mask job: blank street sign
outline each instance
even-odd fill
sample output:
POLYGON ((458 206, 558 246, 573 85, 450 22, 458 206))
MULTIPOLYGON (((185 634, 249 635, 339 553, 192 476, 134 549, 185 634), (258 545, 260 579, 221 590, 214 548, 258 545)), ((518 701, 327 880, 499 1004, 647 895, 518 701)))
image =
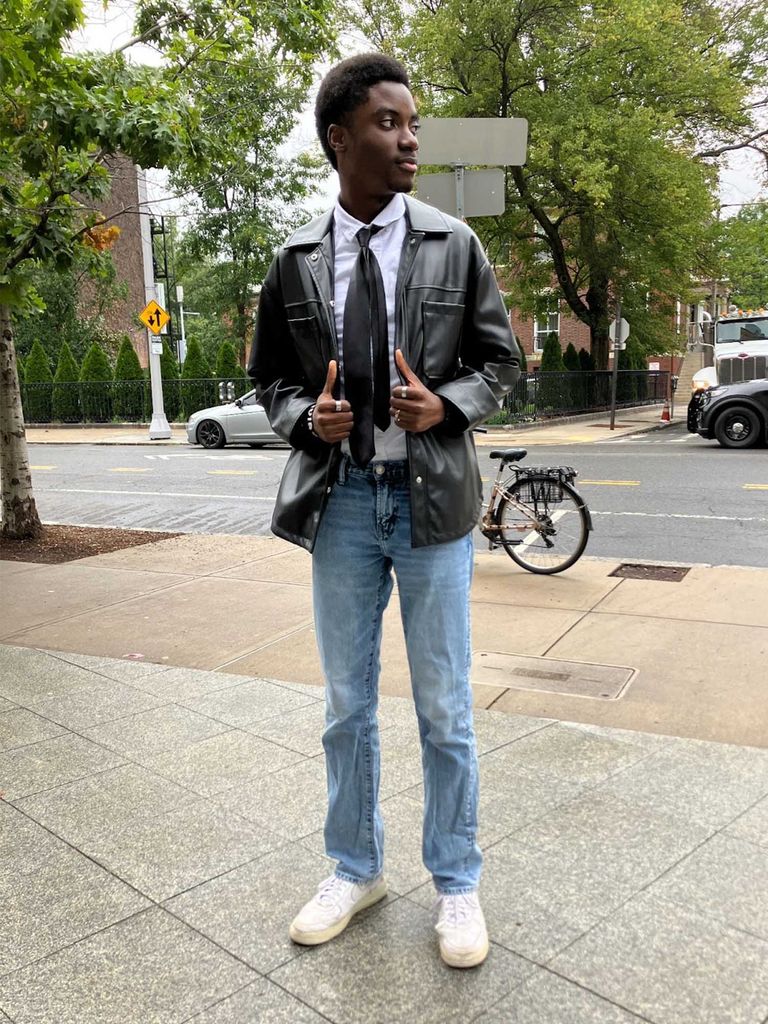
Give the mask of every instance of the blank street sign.
MULTIPOLYGON (((488 170, 468 171, 464 172, 464 217, 495 216, 503 214, 505 206, 504 185, 504 171, 498 168, 488 170)), ((417 197, 422 201, 456 217, 457 215, 456 178, 454 173, 420 175, 417 180, 417 197)))
POLYGON ((420 121, 419 138, 419 159, 421 163, 436 164, 493 165, 515 165, 522 166, 525 162, 528 130, 528 120, 520 118, 425 118, 420 121))

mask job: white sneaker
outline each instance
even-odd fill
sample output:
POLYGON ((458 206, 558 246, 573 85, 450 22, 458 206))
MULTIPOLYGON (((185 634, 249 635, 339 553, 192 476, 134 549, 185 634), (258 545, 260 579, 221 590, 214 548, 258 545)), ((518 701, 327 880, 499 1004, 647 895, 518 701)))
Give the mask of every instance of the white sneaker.
POLYGON ((437 912, 436 932, 438 932, 440 953, 444 962, 453 967, 464 968, 476 966, 483 962, 488 954, 489 943, 486 925, 477 892, 458 894, 441 894, 434 907, 437 912))
POLYGON ((354 914, 383 899, 387 894, 386 882, 382 876, 365 883, 353 883, 334 874, 320 884, 316 894, 301 910, 292 923, 289 930, 290 937, 294 942, 305 945, 315 945, 329 941, 344 930, 354 914))

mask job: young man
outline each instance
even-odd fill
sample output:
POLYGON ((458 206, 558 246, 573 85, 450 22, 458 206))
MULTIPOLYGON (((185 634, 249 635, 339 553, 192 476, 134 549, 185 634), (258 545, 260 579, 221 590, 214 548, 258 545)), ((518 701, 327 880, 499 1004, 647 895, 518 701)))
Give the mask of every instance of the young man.
POLYGON ((338 865, 290 925, 292 940, 313 946, 339 935, 354 914, 387 895, 383 874, 383 829, 378 803, 380 745, 376 718, 382 617, 396 576, 422 749, 425 799, 422 855, 438 892, 437 926, 441 956, 451 967, 473 967, 487 957, 488 937, 477 894, 482 858, 476 838, 478 779, 470 681, 469 594, 473 563, 472 531, 480 511, 481 487, 471 429, 493 413, 519 374, 519 355, 492 270, 469 227, 409 197, 417 171, 418 117, 404 67, 382 54, 365 54, 341 62, 322 81, 315 110, 319 138, 342 183, 335 209, 299 229, 278 252, 263 285, 249 371, 275 430, 293 446, 279 490, 272 526, 275 533, 312 551, 316 631, 326 686, 327 853, 338 865))

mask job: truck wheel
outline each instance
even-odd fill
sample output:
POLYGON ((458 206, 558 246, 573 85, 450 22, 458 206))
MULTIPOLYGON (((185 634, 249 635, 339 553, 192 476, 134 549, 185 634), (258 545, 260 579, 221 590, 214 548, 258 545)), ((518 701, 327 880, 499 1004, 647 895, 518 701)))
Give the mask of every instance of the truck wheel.
POLYGON ((731 406, 721 413, 716 422, 714 430, 715 435, 721 446, 728 448, 748 448, 757 444, 760 437, 760 421, 755 412, 746 406, 731 406))

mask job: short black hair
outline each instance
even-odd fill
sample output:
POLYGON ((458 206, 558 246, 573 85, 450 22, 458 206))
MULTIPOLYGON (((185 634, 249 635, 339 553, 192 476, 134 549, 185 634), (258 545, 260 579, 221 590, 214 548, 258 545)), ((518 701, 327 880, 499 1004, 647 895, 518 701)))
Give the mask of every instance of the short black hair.
POLYGON ((337 166, 336 155, 326 139, 330 124, 342 124, 346 116, 367 100, 369 88, 383 81, 396 82, 410 88, 410 81, 404 66, 398 60, 378 52, 370 52, 348 58, 333 67, 321 82, 315 105, 315 121, 318 138, 329 161, 335 170, 337 166))

